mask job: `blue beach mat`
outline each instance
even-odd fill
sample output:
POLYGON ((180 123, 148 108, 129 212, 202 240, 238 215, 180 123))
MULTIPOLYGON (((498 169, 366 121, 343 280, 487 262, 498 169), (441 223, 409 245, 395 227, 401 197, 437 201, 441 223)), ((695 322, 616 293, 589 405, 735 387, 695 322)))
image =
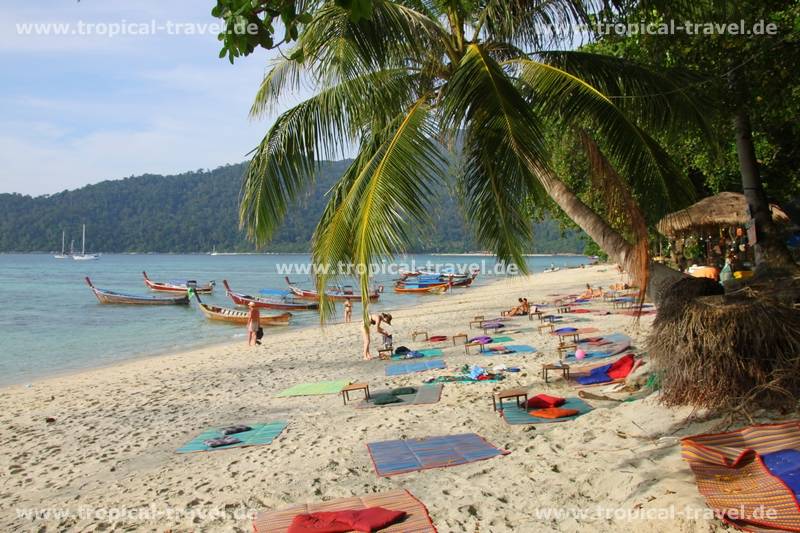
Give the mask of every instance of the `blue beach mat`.
POLYGON ((483 352, 481 354, 486 356, 507 355, 512 355, 520 353, 537 353, 537 348, 527 345, 502 345, 505 349, 510 351, 510 353, 507 353, 499 351, 494 351, 490 349, 483 352))
POLYGON ((401 355, 393 354, 391 357, 396 360, 411 359, 418 359, 436 357, 440 357, 444 355, 443 350, 438 348, 432 348, 430 349, 413 350, 409 353, 414 353, 421 354, 422 357, 405 357, 405 354, 401 355))
POLYGON ((575 397, 567 398, 565 403, 558 408, 575 409, 580 412, 574 416, 554 419, 534 417, 528 414, 528 409, 524 407, 520 408, 515 404, 511 404, 503 409, 502 414, 506 422, 511 425, 536 424, 546 424, 563 422, 573 420, 578 417, 591 411, 593 408, 586 403, 582 399, 575 397))
POLYGON ((473 433, 412 439, 385 441, 366 444, 377 474, 381 476, 389 476, 427 469, 455 466, 491 458, 509 453, 494 446, 478 435, 473 433))
MULTIPOLYGON (((609 342, 605 344, 594 345, 589 343, 587 339, 582 339, 577 346, 586 352, 585 360, 606 358, 620 353, 629 349, 632 343, 631 338, 624 334, 620 333, 612 333, 614 334, 603 335, 599 337, 609 342)), ((565 359, 575 362, 575 354, 574 351, 567 354, 565 359)))
POLYGON ((250 446, 267 445, 277 438, 286 427, 289 422, 283 421, 278 421, 269 423, 249 424, 252 430, 231 435, 243 442, 215 448, 212 448, 202 443, 205 440, 222 437, 221 428, 214 428, 206 430, 183 446, 177 450, 177 453, 184 453, 214 451, 250 446))
POLYGON ((394 376, 436 369, 442 369, 446 368, 445 362, 441 360, 433 360, 429 361, 419 361, 404 363, 398 363, 385 366, 385 376, 394 376))

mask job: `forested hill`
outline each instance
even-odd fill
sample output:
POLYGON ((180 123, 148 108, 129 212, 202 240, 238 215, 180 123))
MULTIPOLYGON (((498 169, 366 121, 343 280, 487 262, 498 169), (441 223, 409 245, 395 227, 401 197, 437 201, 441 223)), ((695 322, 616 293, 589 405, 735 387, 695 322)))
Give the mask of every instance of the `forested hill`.
MULTIPOLYGON (((148 175, 98 183, 74 190, 36 198, 17 194, 0 194, 0 252, 52 251, 60 248, 62 230, 67 232, 67 245, 74 238, 76 249, 80 247, 81 224, 87 224, 87 252, 204 252, 212 250, 245 252, 256 250, 238 227, 238 200, 245 163, 205 171, 201 170, 172 176, 148 175)), ((347 166, 348 161, 324 162, 319 181, 290 213, 266 250, 280 252, 302 252, 309 250, 309 241, 326 201, 325 194, 347 166)), ((456 201, 443 190, 432 209, 433 227, 421 228, 412 251, 427 252, 459 252, 479 250, 456 201)), ((535 238, 530 250, 534 253, 581 252, 585 243, 572 231, 562 236, 558 222, 546 221, 535 226, 535 238)))

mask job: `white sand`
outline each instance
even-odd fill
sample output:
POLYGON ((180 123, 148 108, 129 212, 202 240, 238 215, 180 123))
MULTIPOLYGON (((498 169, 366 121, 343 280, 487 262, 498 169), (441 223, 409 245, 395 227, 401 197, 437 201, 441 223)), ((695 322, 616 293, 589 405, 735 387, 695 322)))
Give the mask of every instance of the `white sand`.
MULTIPOLYGON (((688 422, 689 410, 666 410, 651 398, 628 403, 593 402, 596 410, 570 423, 533 426, 509 426, 491 409, 491 390, 529 384, 534 391, 565 395, 576 394, 559 379, 545 386, 538 374, 541 363, 555 361, 553 337, 532 332, 515 335, 515 343, 536 345, 540 352, 523 356, 465 356, 462 346, 445 350, 448 370, 385 378, 381 361, 362 362, 358 324, 336 324, 321 330, 268 330, 263 347, 249 349, 242 343, 147 359, 0 390, 0 531, 57 530, 252 531, 249 513, 258 510, 405 487, 426 504, 439 531, 684 531, 724 530, 710 515, 681 456, 677 437, 701 432, 711 425, 688 422), (501 383, 446 384, 440 404, 356 410, 336 396, 275 398, 275 393, 296 383, 333 379, 368 381, 374 391, 385 386, 418 385, 425 376, 453 373, 464 363, 519 365, 524 370, 501 383), (369 441, 476 432, 511 454, 467 465, 377 478, 365 446, 369 441), (288 429, 269 446, 180 455, 175 450, 207 426, 289 419, 288 429), (590 513, 586 516, 546 517, 547 510, 590 513), (641 509, 650 510, 656 518, 621 517, 641 509), (19 515, 31 509, 47 516, 38 520, 19 515), (701 515, 698 520, 680 515, 688 507, 701 515)), ((468 332, 467 323, 474 314, 496 315, 524 295, 537 302, 549 294, 579 292, 586 283, 607 286, 620 280, 614 267, 595 267, 507 280, 442 296, 420 297, 419 306, 394 313, 395 345, 425 347, 409 338, 413 329, 427 329, 431 335, 468 332)), ((652 317, 643 317, 637 331, 630 316, 582 315, 603 333, 622 331, 641 341, 652 317)), ((521 328, 538 325, 519 318, 521 328)))

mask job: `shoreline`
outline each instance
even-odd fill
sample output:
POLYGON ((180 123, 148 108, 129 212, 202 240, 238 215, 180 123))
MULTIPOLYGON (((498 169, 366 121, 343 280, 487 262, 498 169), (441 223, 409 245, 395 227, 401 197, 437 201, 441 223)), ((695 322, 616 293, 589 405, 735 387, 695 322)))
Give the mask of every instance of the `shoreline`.
MULTIPOLYGON (((539 510, 689 508, 708 511, 675 444, 680 436, 706 431, 715 421, 692 422, 690 409, 666 409, 651 398, 622 403, 596 402, 592 412, 561 425, 509 426, 492 411, 491 394, 496 390, 528 385, 532 391, 565 396, 576 393, 558 377, 545 385, 538 373, 542 363, 554 361, 555 337, 538 334, 527 319, 516 320, 515 341, 537 347, 538 353, 487 357, 444 345, 446 370, 387 378, 382 360, 362 361, 359 323, 284 331, 264 336, 264 345, 250 350, 243 341, 121 362, 111 366, 36 381, 31 387, 0 387, 0 445, 10 453, 0 455, 0 471, 5 472, 4 498, 0 499, 0 530, 45 530, 252 531, 251 512, 296 504, 405 488, 426 505, 439 531, 630 531, 640 524, 652 532, 705 532, 720 529, 712 519, 676 517, 642 523, 623 519, 590 520, 568 516, 558 521, 538 516, 539 510), (369 383, 372 389, 420 385, 424 377, 456 373, 463 364, 502 365, 523 368, 500 383, 445 384, 438 404, 356 410, 336 395, 295 398, 275 397, 278 392, 298 383, 337 380, 369 383), (475 432, 510 454, 485 461, 385 478, 377 477, 366 449, 367 442, 452 434, 475 432), (174 452, 209 426, 287 420, 289 425, 271 445, 189 454, 174 452)), ((466 325, 475 314, 495 315, 525 294, 533 303, 578 290, 587 283, 606 286, 620 279, 609 265, 508 279, 435 298, 392 312, 395 344, 422 348, 426 343, 411 340, 411 333, 422 328, 432 334, 480 333, 466 325)), ((637 326, 626 315, 596 315, 589 320, 604 333, 623 332, 641 342, 652 317, 643 317, 637 326)))

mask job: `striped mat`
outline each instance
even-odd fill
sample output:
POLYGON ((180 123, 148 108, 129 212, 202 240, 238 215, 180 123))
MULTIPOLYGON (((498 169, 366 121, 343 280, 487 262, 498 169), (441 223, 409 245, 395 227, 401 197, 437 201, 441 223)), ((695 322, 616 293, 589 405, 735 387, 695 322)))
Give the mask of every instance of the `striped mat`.
POLYGON ((403 363, 392 364, 385 367, 385 376, 394 376, 425 371, 435 369, 442 369, 447 368, 443 360, 432 360, 430 361, 418 361, 403 363))
POLYGON ((400 402, 380 405, 373 403, 372 399, 381 395, 387 394, 391 392, 390 390, 378 391, 371 394, 372 400, 363 400, 355 405, 355 408, 388 407, 407 405, 419 405, 436 403, 440 401, 443 385, 439 384, 432 384, 430 385, 423 385, 417 388, 417 392, 413 394, 396 396, 402 401, 400 402))
POLYGON ((285 421, 276 421, 276 422, 256 424, 249 424, 252 430, 231 435, 243 442, 235 444, 213 448, 206 446, 202 441, 214 438, 222 437, 221 428, 213 428, 205 431, 177 450, 177 453, 184 453, 214 451, 224 450, 236 448, 271 444, 273 440, 279 436, 286 427, 288 423, 285 421))
POLYGON ((318 395, 337 394, 345 387, 350 384, 350 380, 338 380, 336 381, 327 381, 312 383, 301 383, 282 391, 275 396, 277 397, 306 396, 318 395))
POLYGON ((537 351, 534 347, 527 345, 513 345, 506 344, 494 346, 482 352, 480 354, 486 356, 503 355, 513 355, 517 353, 534 353, 537 351), (510 353, 504 353, 507 349, 510 353))
POLYGON ((528 409, 518 407, 515 402, 504 403, 502 414, 505 421, 511 425, 544 424, 564 422, 573 420, 578 417, 591 411, 593 408, 581 399, 576 397, 567 398, 565 403, 558 407, 566 409, 577 409, 579 413, 570 417, 552 419, 536 417, 529 414, 528 409))
MULTIPOLYGON (((586 359, 599 359, 609 357, 620 353, 630 348, 632 341, 630 337, 621 333, 611 333, 613 334, 603 335, 601 342, 591 342, 587 339, 582 339, 577 345, 586 352, 586 359)), ((574 351, 567 354, 566 359, 573 361, 575 360, 574 351)))
MULTIPOLYGON (((796 495, 787 483, 797 476, 797 471, 787 476, 783 474, 784 480, 769 469, 775 465, 773 459, 778 452, 800 450, 800 421, 793 421, 775 424, 749 426, 732 432, 691 436, 682 439, 682 456, 689 464, 694 473, 699 492, 705 497, 707 503, 724 522, 747 531, 800 531, 800 508, 796 495)), ((800 464, 790 466, 800 468, 800 464)))
POLYGON ((367 444, 377 475, 388 476, 427 469, 455 466, 491 458, 509 453, 495 447, 477 434, 469 433, 465 434, 377 442, 367 444))
POLYGON ((406 490, 393 490, 393 491, 356 497, 336 499, 325 502, 296 505, 277 511, 268 511, 257 514, 253 523, 254 533, 286 533, 294 517, 300 514, 349 510, 357 510, 373 507, 380 507, 397 511, 404 511, 407 515, 403 521, 380 530, 383 533, 435 533, 436 529, 431 520, 426 507, 419 500, 406 490))

